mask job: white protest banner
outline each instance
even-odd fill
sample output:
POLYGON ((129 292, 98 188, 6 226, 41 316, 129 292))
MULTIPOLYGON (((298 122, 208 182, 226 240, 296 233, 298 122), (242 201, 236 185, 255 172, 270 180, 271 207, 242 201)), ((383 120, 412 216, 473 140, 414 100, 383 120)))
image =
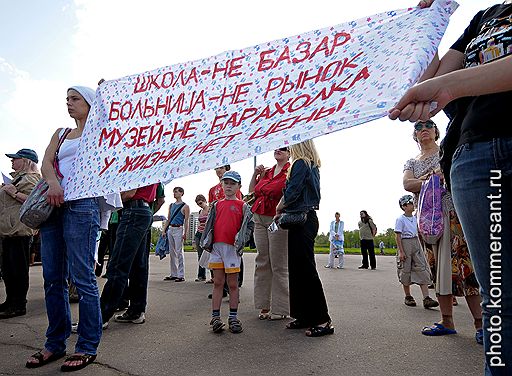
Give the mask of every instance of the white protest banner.
POLYGON ((90 111, 66 194, 68 200, 128 190, 160 181, 165 183, 177 178, 248 158, 280 147, 293 144, 383 117, 405 91, 416 82, 434 55, 452 14, 459 5, 452 1, 438 0, 428 9, 411 8, 389 12, 236 51, 231 51, 200 60, 169 66, 103 83, 97 90, 95 103, 90 111))

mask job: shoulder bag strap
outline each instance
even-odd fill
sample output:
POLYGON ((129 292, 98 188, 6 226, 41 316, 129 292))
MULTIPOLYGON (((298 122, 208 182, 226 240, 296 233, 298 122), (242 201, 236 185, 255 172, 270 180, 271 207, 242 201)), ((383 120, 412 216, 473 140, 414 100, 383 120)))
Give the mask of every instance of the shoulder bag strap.
MULTIPOLYGON (((172 221, 177 215, 180 211, 185 205, 185 203, 181 203, 183 204, 179 205, 172 215, 169 220, 169 225, 170 225, 172 221)), ((173 205, 175 204, 171 204, 171 208, 172 206, 173 205)))
POLYGON ((60 148, 67 136, 71 131, 71 128, 66 128, 63 133, 59 140, 59 142, 55 153, 54 162, 54 169, 59 179, 60 179, 64 178, 59 169, 59 160, 58 156, 60 148))
POLYGON ((17 178, 12 181, 11 182, 10 184, 14 185, 14 186, 21 181, 24 175, 20 176, 17 177, 17 178))

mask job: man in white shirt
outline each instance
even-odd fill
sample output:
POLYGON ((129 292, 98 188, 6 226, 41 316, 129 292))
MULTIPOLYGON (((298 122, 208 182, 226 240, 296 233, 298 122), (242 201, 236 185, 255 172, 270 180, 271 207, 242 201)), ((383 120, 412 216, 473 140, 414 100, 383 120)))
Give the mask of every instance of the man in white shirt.
POLYGON ((337 255, 339 263, 337 267, 338 269, 342 269, 344 265, 344 250, 343 246, 344 240, 344 222, 340 220, 340 213, 336 211, 335 216, 335 220, 331 222, 329 236, 330 246, 329 261, 325 268, 334 268, 334 263, 337 255))

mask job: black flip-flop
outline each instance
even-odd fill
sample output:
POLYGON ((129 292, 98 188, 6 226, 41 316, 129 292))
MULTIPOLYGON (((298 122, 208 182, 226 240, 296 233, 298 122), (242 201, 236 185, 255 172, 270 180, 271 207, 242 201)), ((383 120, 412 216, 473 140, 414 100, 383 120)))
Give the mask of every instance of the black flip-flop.
POLYGON ((31 362, 26 361, 26 367, 29 368, 38 368, 43 366, 49 363, 57 360, 65 356, 66 352, 59 353, 55 353, 51 354, 48 358, 44 359, 44 354, 40 351, 39 351, 31 356, 31 358, 35 358, 38 362, 37 363, 31 362))
POLYGON ((311 337, 320 337, 322 336, 334 334, 334 327, 332 327, 330 322, 323 326, 316 326, 309 328, 306 332, 306 336, 311 337))
POLYGON ((61 371, 64 372, 70 372, 79 370, 84 368, 90 364, 96 359, 96 355, 84 354, 73 354, 65 359, 65 362, 78 361, 82 362, 78 364, 73 366, 63 364, 61 367, 61 371))

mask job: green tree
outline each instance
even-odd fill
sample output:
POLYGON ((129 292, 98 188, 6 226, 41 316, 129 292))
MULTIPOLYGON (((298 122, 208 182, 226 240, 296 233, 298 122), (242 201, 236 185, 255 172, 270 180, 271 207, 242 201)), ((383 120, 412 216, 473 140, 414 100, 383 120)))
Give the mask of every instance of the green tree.
POLYGON ((360 244, 359 239, 359 231, 357 230, 353 230, 351 231, 344 231, 344 247, 349 248, 359 248, 360 244))
POLYGON ((315 240, 315 244, 320 246, 324 246, 329 244, 329 238, 327 234, 321 233, 322 234, 318 234, 315 240))
POLYGON ((156 245, 157 242, 162 233, 162 229, 159 227, 153 227, 152 225, 151 230, 151 249, 153 250, 156 245))
POLYGON ((376 246, 381 241, 385 242, 384 243, 386 248, 396 248, 396 242, 394 229, 390 228, 388 228, 385 232, 377 235, 375 239, 376 246))

